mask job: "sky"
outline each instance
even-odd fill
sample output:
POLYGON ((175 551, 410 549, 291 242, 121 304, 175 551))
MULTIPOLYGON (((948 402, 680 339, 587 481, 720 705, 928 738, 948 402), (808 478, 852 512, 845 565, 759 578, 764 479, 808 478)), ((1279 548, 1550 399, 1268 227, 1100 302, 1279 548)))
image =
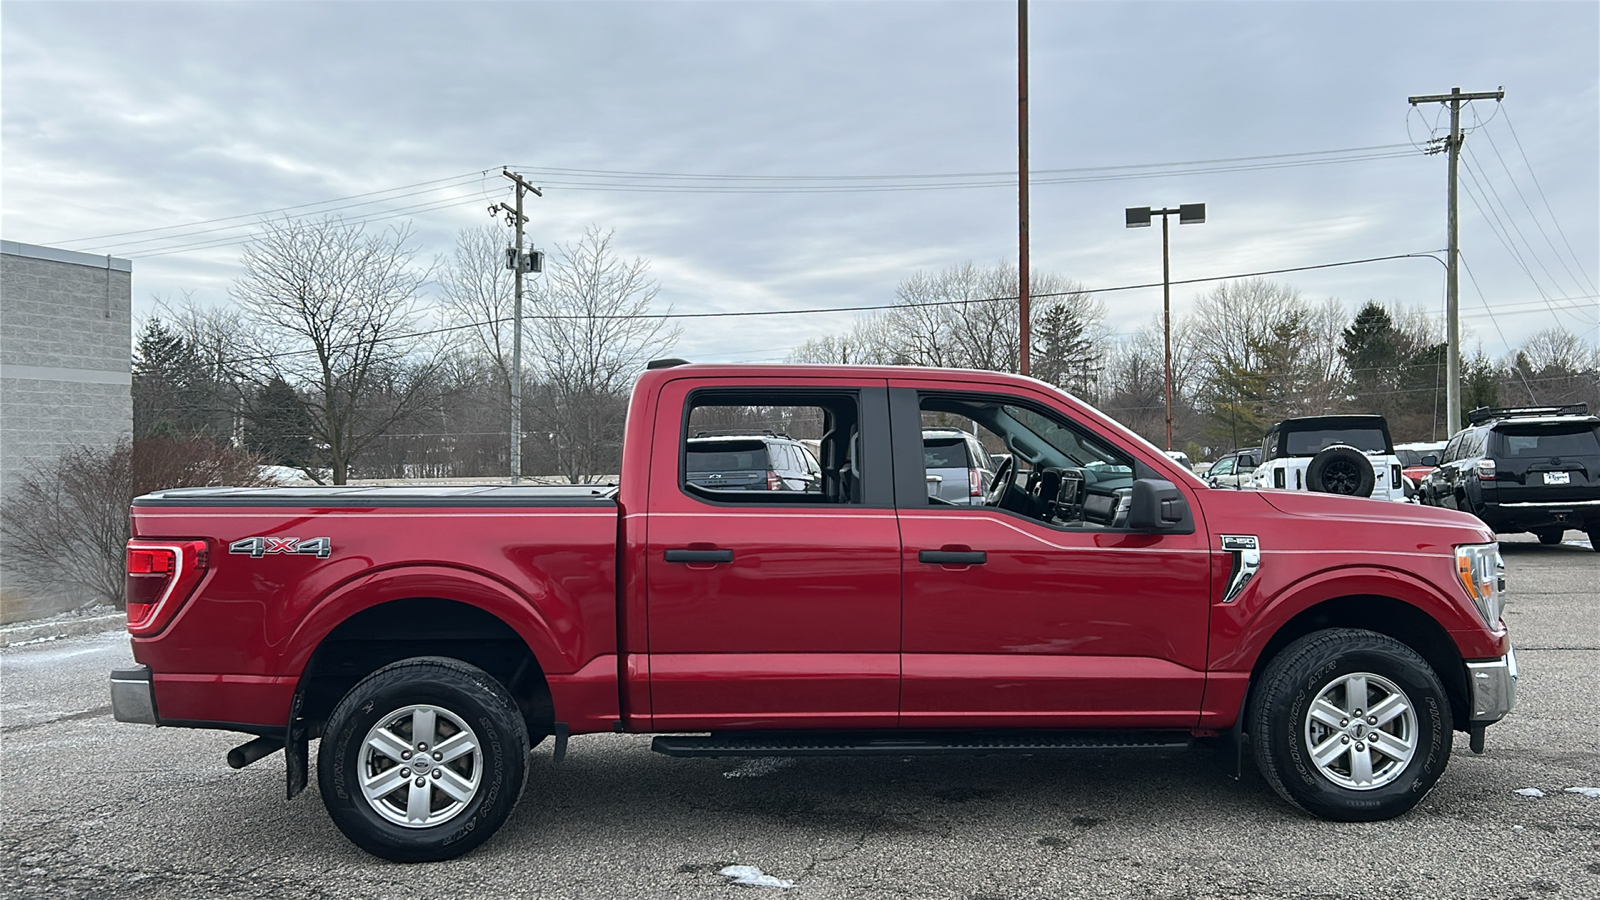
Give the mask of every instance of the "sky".
MULTIPOLYGON (((530 241, 547 251, 598 223, 625 257, 645 257, 661 286, 655 308, 686 313, 866 306, 890 303, 901 280, 966 262, 987 265, 1017 260, 1017 4, 1009 2, 579 2, 28 2, 0 1, 0 230, 6 239, 133 259, 135 320, 183 297, 222 306, 239 271, 240 244, 264 213, 372 215, 372 229, 410 220, 424 258, 449 257, 458 230, 488 222, 487 205, 511 199, 508 165, 545 190, 528 201, 530 241)), ((1206 223, 1171 227, 1173 279, 1208 278, 1441 250, 1446 246, 1447 159, 1418 149, 1449 130, 1443 105, 1409 106, 1409 95, 1505 90, 1505 100, 1468 103, 1461 182, 1462 318, 1467 343, 1497 357, 1541 329, 1559 325, 1595 341, 1600 314, 1600 5, 1593 2, 1034 2, 1029 5, 1031 265, 1100 291, 1112 335, 1128 334, 1160 313, 1161 289, 1105 290, 1161 281, 1160 228, 1125 229, 1123 208, 1206 202, 1206 223)), ((1445 269, 1436 260, 1408 258, 1271 276, 1315 301, 1334 296, 1353 309, 1370 300, 1443 312, 1445 269)), ((851 313, 687 320, 675 354, 697 361, 777 361, 807 339, 848 331, 851 313)), ((1215 282, 1173 288, 1175 316, 1215 282)))

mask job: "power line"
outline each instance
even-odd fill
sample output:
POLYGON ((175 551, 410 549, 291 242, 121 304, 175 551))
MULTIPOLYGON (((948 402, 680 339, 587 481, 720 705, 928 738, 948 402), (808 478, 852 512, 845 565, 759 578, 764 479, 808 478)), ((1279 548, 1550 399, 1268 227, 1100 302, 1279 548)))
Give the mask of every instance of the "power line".
MULTIPOLYGON (((1584 284, 1577 277, 1549 236, 1532 207, 1493 139, 1491 131, 1484 129, 1486 138, 1518 196, 1529 213, 1531 219, 1569 277, 1573 279, 1575 285, 1580 292, 1584 289, 1584 284)), ((1554 284, 1555 280, 1552 274, 1551 279, 1554 284)), ((1595 288, 1590 284, 1590 291, 1595 288)))
MULTIPOLYGON (((253 219, 285 212, 336 203, 429 185, 440 185, 444 182, 483 177, 489 170, 468 173, 338 198, 288 206, 262 211, 193 222, 182 225, 168 226, 92 236, 53 242, 58 245, 90 242, 109 238, 152 233, 162 231, 193 228, 197 226, 242 219, 253 219)), ((438 190, 451 185, 429 189, 438 190)), ((353 206, 364 204, 349 204, 353 206)))
POLYGON ((1567 238, 1545 195, 1512 123, 1507 110, 1506 117, 1507 126, 1529 171, 1530 177, 1539 193, 1544 205, 1574 261, 1588 282, 1591 291, 1595 290, 1595 283, 1583 266, 1581 260, 1571 246, 1570 242, 1567 238))
MULTIPOLYGON (((1559 283, 1529 242, 1491 181, 1472 151, 1469 147, 1467 153, 1469 162, 1468 171, 1478 185, 1478 173, 1482 174, 1482 182, 1479 186, 1480 194, 1486 185, 1492 199, 1499 204, 1500 211, 1504 213, 1504 218, 1501 222, 1501 226, 1504 231, 1508 225, 1522 241, 1523 245, 1551 282, 1553 289, 1559 289, 1559 283)), ((1577 284, 1577 289, 1582 290, 1582 284, 1577 284)), ((1527 268, 1524 260, 1522 265, 1527 268)), ((1511 231, 1507 230, 1507 237, 1511 231)))

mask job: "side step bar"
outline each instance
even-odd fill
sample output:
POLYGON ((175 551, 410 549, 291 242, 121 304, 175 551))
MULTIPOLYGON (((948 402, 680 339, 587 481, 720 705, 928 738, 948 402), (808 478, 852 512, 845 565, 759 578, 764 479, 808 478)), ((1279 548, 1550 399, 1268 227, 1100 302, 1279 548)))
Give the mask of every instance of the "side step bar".
POLYGON ((994 732, 879 732, 728 732, 699 735, 658 736, 652 742, 652 751, 675 757, 703 757, 983 755, 1031 755, 1114 749, 1184 749, 1192 742, 1189 731, 1020 731, 994 732))

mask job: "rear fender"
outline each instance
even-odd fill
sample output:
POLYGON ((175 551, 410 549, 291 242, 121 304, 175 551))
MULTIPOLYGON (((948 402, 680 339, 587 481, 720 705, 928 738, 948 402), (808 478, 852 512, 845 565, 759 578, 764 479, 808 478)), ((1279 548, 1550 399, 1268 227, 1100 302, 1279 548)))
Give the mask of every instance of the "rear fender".
MULTIPOLYGON (((391 601, 420 597, 450 600, 478 607, 507 624, 527 644, 544 673, 573 673, 581 664, 577 640, 563 642, 557 638, 557 631, 538 603, 549 594, 529 598, 503 582, 472 570, 438 565, 416 565, 371 571, 330 591, 302 621, 289 638, 288 649, 283 658, 286 674, 302 674, 318 646, 337 626, 359 612, 391 601)), ((429 623, 417 623, 419 631, 425 632, 429 623)))

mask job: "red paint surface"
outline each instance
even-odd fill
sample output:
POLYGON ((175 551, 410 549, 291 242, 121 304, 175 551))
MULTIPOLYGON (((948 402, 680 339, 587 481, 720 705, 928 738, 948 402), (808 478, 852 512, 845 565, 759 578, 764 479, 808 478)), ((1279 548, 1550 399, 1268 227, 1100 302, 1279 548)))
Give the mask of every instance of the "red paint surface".
POLYGON ((136 538, 207 540, 211 570, 161 634, 133 640, 136 659, 153 669, 162 718, 281 726, 299 676, 322 639, 349 615, 391 600, 434 596, 474 605, 502 619, 527 643, 550 681, 557 716, 575 732, 609 730, 619 718, 630 731, 842 727, 1225 727, 1233 723, 1253 665, 1277 628, 1319 602, 1360 593, 1389 597, 1417 607, 1440 623, 1466 659, 1500 656, 1510 638, 1487 628, 1454 581, 1451 545, 1492 539, 1474 519, 1451 511, 1329 496, 1206 489, 1100 414, 1031 380, 991 373, 833 367, 683 367, 646 373, 630 405, 617 508, 134 508, 136 538), (1188 536, 1066 530, 987 508, 746 507, 708 503, 679 491, 678 458, 683 404, 690 389, 709 385, 886 386, 990 391, 1032 399, 1076 420, 1175 483, 1189 502, 1197 530, 1188 536), (1258 535, 1263 549, 1261 574, 1236 602, 1221 604, 1232 558, 1218 548, 1221 534, 1258 535), (252 559, 227 553, 228 543, 249 536, 313 536, 332 540, 331 558, 284 554, 252 559), (987 564, 967 567, 922 564, 917 551, 953 547, 985 550, 987 564), (677 547, 733 550, 729 564, 666 563, 662 552, 677 547))

